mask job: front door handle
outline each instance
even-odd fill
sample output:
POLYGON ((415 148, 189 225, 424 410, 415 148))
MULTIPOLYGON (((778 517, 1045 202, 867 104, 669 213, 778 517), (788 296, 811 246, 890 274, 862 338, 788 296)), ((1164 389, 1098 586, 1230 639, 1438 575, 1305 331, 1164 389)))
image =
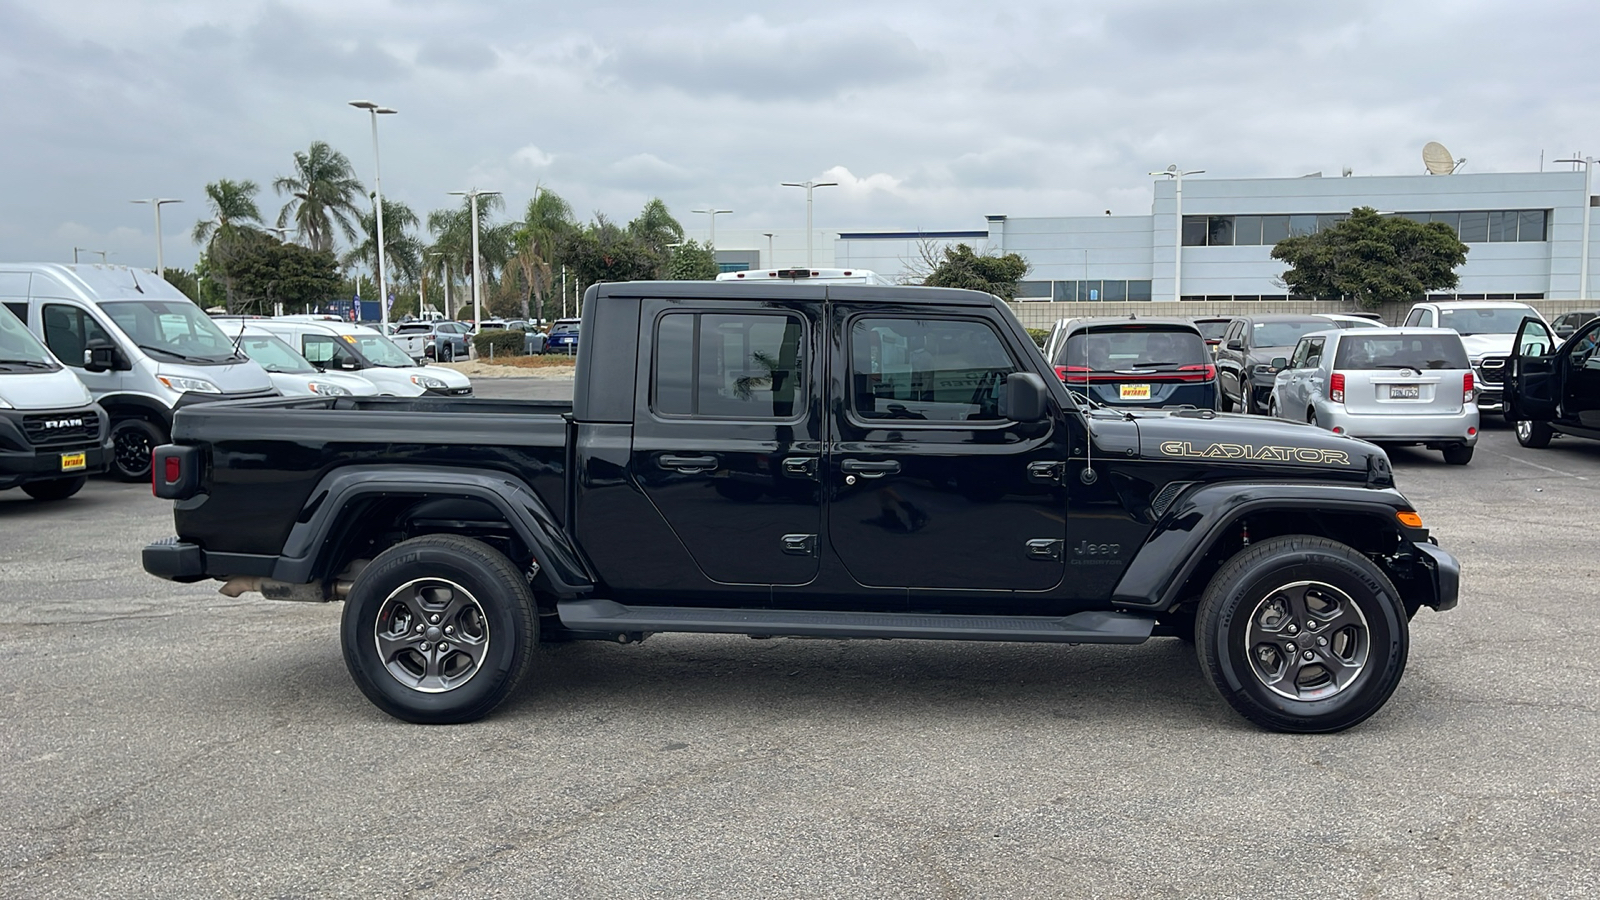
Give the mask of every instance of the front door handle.
POLYGON ((707 455, 703 456, 678 456, 669 454, 659 457, 658 464, 661 468, 692 474, 709 471, 715 468, 717 464, 716 457, 707 455))
POLYGON ((900 463, 894 460, 880 461, 870 461, 847 459, 841 462, 841 471, 849 475, 858 475, 864 478, 877 478, 890 474, 897 474, 901 469, 900 463))

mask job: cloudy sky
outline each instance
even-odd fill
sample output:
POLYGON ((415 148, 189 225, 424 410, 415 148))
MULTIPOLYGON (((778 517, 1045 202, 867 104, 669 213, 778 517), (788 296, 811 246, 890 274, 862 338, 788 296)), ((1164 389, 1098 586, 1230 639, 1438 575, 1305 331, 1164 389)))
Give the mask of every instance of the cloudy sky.
POLYGON ((1223 177, 1289 176, 1350 166, 1359 174, 1420 174, 1420 146, 1435 139, 1469 160, 1464 171, 1526 171, 1575 150, 1600 151, 1599 73, 1591 63, 1600 7, 1592 2, 1151 2, 807 2, 546 3, 479 0, 228 0, 0 0, 0 259, 70 260, 73 246, 109 250, 113 262, 153 266, 152 215, 129 198, 160 196, 186 199, 163 214, 167 265, 191 265, 197 252, 186 233, 205 212, 203 185, 220 178, 256 180, 269 218, 282 206, 269 182, 290 170, 292 153, 321 138, 346 153, 370 187, 372 156, 368 118, 345 103, 368 98, 400 110, 380 123, 385 193, 425 213, 453 202, 446 192, 475 186, 503 191, 515 215, 540 183, 566 197, 585 220, 597 211, 624 222, 657 195, 702 239, 706 204, 736 211, 718 219, 718 232, 804 233, 803 193, 778 183, 816 178, 842 183, 816 192, 818 229, 981 229, 984 215, 1147 214, 1153 171, 1175 161, 1223 177))

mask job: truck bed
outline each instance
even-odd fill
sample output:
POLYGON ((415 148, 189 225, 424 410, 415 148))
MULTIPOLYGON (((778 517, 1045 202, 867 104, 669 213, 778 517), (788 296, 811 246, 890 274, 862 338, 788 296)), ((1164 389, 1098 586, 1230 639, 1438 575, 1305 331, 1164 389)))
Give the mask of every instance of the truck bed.
POLYGON ((205 548, 211 552, 260 553, 262 548, 281 546, 319 481, 337 469, 360 466, 464 466, 513 474, 527 482, 556 516, 563 518, 569 402, 450 398, 302 398, 199 404, 178 410, 172 434, 177 443, 201 446, 209 470, 208 493, 176 504, 175 520, 178 536, 206 535, 205 548))

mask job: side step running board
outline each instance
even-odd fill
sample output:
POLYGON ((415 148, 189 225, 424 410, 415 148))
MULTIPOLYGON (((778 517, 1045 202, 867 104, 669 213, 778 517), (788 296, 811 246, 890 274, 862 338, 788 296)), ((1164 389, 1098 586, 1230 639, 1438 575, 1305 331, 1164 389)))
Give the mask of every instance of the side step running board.
POLYGON ((829 636, 834 637, 1135 644, 1146 641, 1155 625, 1155 619, 1113 612, 1087 611, 1060 617, 997 616, 786 610, 626 606, 603 598, 559 602, 557 608, 562 625, 573 631, 615 634, 672 632, 742 634, 761 636, 829 636))

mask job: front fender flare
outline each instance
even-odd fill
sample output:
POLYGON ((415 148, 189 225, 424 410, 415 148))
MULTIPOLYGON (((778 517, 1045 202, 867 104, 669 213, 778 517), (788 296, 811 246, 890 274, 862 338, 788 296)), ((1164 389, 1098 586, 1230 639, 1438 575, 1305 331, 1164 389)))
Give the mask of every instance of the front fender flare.
POLYGON ((1350 512, 1381 518, 1403 534, 1414 530, 1416 539, 1423 539, 1425 531, 1400 527, 1394 514, 1412 507, 1398 490, 1354 485, 1273 483, 1253 484, 1227 483, 1197 486, 1178 496, 1137 552, 1113 591, 1112 600, 1117 607, 1145 610, 1167 610, 1183 599, 1179 593, 1204 557, 1232 524, 1248 514, 1265 511, 1350 512))
POLYGON ((334 530, 348 506, 361 499, 376 496, 473 499, 485 502, 496 508, 517 534, 532 550, 540 566, 540 576, 558 594, 578 594, 590 591, 596 580, 542 500, 522 480, 507 474, 466 469, 422 466, 349 467, 330 472, 314 489, 287 538, 271 574, 275 580, 302 584, 330 574, 319 570, 334 530))

